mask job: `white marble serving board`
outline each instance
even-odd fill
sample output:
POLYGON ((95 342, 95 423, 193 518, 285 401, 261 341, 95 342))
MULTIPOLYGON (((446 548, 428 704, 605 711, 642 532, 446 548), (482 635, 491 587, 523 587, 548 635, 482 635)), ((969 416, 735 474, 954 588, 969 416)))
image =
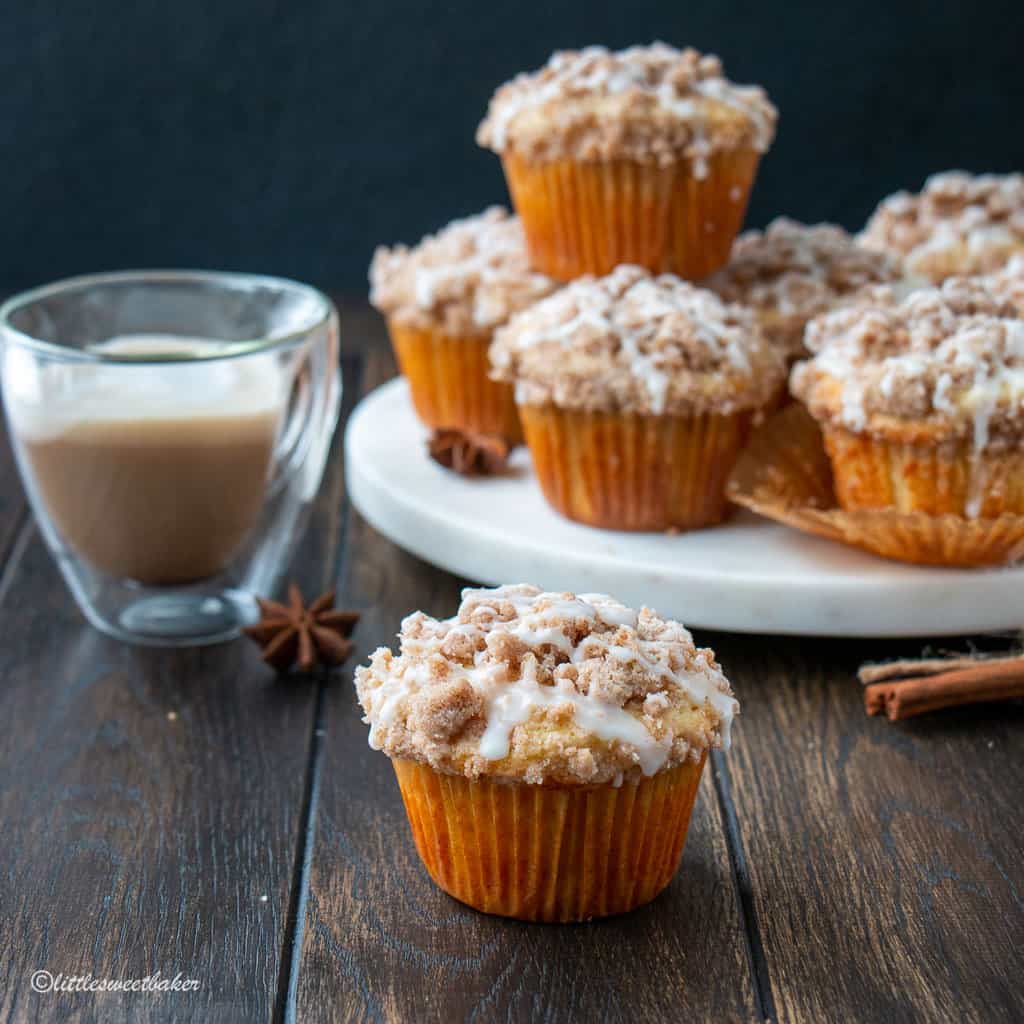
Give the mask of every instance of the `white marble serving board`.
POLYGON ((436 465, 425 454, 426 431, 414 414, 405 380, 398 378, 367 396, 352 414, 345 439, 346 473, 351 500, 367 520, 389 539, 432 564, 481 583, 532 582, 549 589, 610 593, 630 605, 647 604, 692 626, 742 632, 846 636, 930 636, 1010 629, 1024 623, 1024 568, 949 570, 899 564, 798 532, 743 511, 721 526, 675 536, 597 530, 563 519, 547 505, 536 484, 525 448, 515 452, 508 476, 467 480, 436 465))

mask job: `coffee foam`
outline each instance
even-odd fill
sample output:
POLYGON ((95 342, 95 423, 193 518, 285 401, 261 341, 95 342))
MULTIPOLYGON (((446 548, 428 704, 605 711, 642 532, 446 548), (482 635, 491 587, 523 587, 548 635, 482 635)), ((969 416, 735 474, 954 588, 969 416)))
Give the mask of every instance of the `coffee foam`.
POLYGON ((51 362, 41 365, 29 352, 13 346, 7 351, 4 367, 9 416, 15 431, 25 439, 37 441, 54 439, 83 424, 227 419, 280 414, 287 396, 285 374, 272 353, 220 359, 209 358, 225 351, 225 342, 158 334, 134 334, 115 337, 90 347, 87 351, 122 358, 172 357, 170 361, 158 363, 51 362))

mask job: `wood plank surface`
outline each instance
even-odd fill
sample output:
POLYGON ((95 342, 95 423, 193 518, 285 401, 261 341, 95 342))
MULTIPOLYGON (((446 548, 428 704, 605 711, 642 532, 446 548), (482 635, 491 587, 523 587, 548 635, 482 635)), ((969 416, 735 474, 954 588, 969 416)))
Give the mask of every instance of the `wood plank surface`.
MULTIPOLYGON (((1024 1019, 1024 992, 1020 972, 1024 933, 1024 808, 1024 702, 956 709, 898 723, 865 716, 855 672, 861 661, 921 655, 921 642, 815 640, 702 633, 698 638, 716 649, 744 704, 728 769, 773 999, 779 1021, 1019 1021, 1024 1019)), ((965 650, 964 640, 949 640, 945 646, 965 650)))
MULTIPOLYGON (((310 754, 315 737, 316 681, 276 680, 247 642, 181 651, 133 649, 106 638, 83 623, 40 540, 33 538, 10 573, 2 611, 7 640, 0 652, 0 818, 4 825, 4 871, 0 892, 0 1019, 15 1021, 260 1021, 283 1013, 288 978, 287 955, 297 911, 302 839, 307 829, 310 754), (102 978, 142 978, 155 972, 199 980, 196 993, 35 994, 28 983, 34 970, 102 978)), ((323 587, 336 573, 343 466, 336 450, 292 573, 308 592, 323 587)), ((359 366, 347 361, 350 400, 359 366)))
MULTIPOLYGON (((356 1020, 418 1021, 507 1020, 662 1020, 687 1018, 751 1019, 756 1012, 737 893, 711 776, 706 773, 680 872, 666 893, 648 907, 621 918, 580 926, 529 925, 481 915, 446 896, 430 881, 415 852, 393 773, 385 756, 370 750, 348 671, 334 682, 327 693, 324 758, 318 785, 317 814, 296 1006, 299 1021, 356 1020)), ((342 592, 347 602, 363 609, 355 663, 364 662, 375 647, 393 642, 403 616, 418 608, 443 617, 454 613, 463 581, 429 567, 391 545, 353 513, 342 592)), ((375 347, 364 386, 371 388, 394 374, 389 354, 375 347)))

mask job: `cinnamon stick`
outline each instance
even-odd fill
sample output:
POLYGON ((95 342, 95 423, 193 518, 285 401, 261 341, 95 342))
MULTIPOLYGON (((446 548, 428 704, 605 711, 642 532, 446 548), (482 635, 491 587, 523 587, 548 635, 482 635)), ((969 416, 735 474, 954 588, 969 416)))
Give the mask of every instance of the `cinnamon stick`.
POLYGON ((890 721, 896 721, 939 709, 973 703, 1024 697, 1024 656, 974 660, 970 666, 897 681, 876 682, 865 687, 864 694, 865 709, 869 715, 886 714, 890 721))
POLYGON ((891 679, 915 677, 937 674, 963 668, 972 668, 980 663, 991 665, 1018 660, 1022 655, 999 656, 966 655, 921 659, 907 659, 862 665, 858 672, 858 680, 865 685, 891 679))

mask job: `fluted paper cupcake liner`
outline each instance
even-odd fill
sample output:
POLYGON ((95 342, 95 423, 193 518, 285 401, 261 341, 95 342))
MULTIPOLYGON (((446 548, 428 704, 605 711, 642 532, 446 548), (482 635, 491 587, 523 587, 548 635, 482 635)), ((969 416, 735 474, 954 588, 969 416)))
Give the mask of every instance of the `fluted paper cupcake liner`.
POLYGON ((503 166, 516 211, 522 220, 531 261, 537 270, 560 280, 571 280, 584 274, 605 275, 621 264, 636 264, 655 272, 670 272, 689 280, 700 279, 727 263, 733 241, 741 227, 760 156, 752 150, 739 149, 712 154, 699 169, 705 173, 698 178, 691 160, 666 166, 628 161, 587 162, 568 160, 529 162, 511 152, 504 155, 503 166))
POLYGON ((830 459, 837 499, 841 507, 850 510, 888 508, 907 513, 967 515, 973 503, 975 518, 993 519, 1003 514, 1024 514, 1024 456, 1015 450, 987 451, 975 456, 969 441, 946 444, 897 443, 830 427, 823 431, 825 449, 830 459))
POLYGON ((791 405, 772 417, 754 436, 735 467, 728 486, 729 499, 767 517, 801 530, 899 561, 944 566, 1009 565, 1024 556, 1024 515, 1008 514, 976 519, 949 513, 902 512, 894 509, 842 509, 837 502, 831 465, 818 425, 801 405, 791 405))
POLYGON ((488 354, 491 338, 489 334, 459 336, 389 322, 389 332, 401 370, 409 382, 413 402, 420 419, 431 428, 455 428, 482 433, 501 434, 516 443, 522 441, 522 432, 515 404, 512 384, 490 380, 488 354))
POLYGON ((552 405, 522 405, 520 413, 535 472, 546 499, 560 514, 588 525, 621 530, 688 530, 720 522, 727 511, 726 482, 750 429, 752 414, 673 416, 658 416, 559 409, 552 405))
POLYGON ((655 898, 667 885, 678 867, 704 763, 704 758, 620 786, 552 787, 466 778, 438 773, 426 765, 402 760, 393 761, 417 849, 430 875, 443 891, 483 912, 533 921, 570 922, 626 912, 655 898))

